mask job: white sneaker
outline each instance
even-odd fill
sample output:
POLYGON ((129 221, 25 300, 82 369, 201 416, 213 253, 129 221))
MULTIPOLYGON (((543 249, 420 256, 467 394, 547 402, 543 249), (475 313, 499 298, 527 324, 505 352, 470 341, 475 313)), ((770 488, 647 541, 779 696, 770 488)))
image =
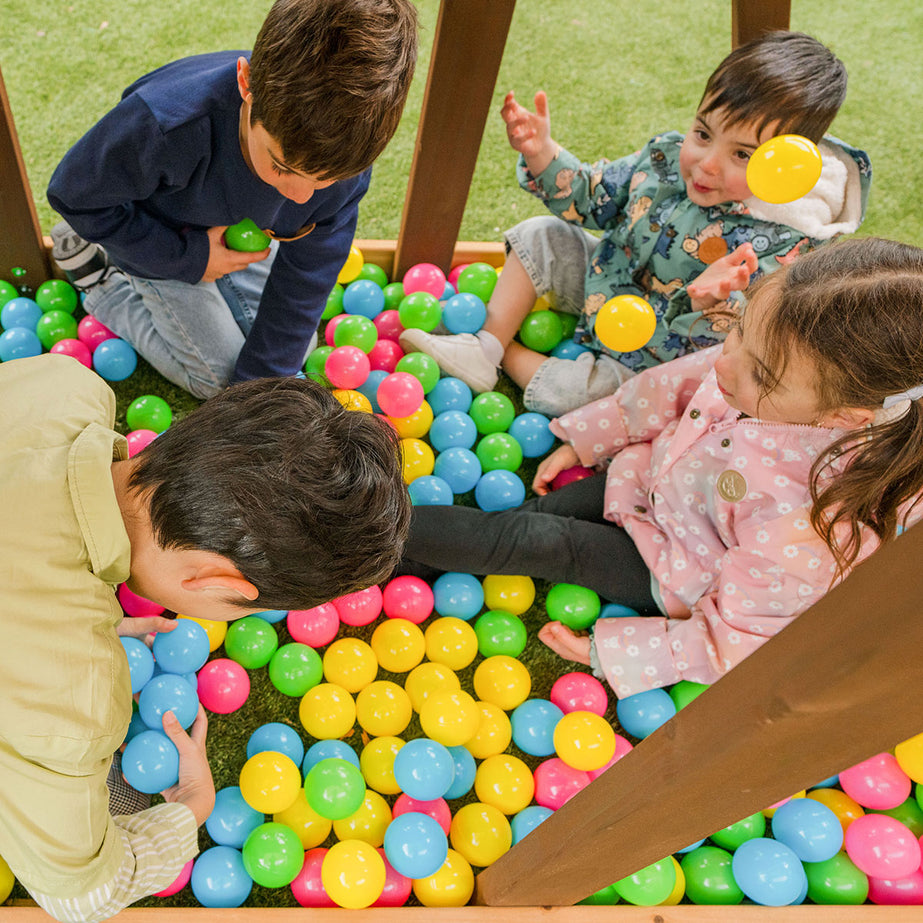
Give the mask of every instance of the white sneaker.
POLYGON ((418 328, 409 328, 401 333, 399 339, 400 345, 407 351, 420 351, 434 358, 442 370, 449 375, 459 378, 476 392, 480 393, 493 390, 498 382, 499 372, 486 356, 479 340, 474 334, 466 333, 441 336, 432 335, 418 328))

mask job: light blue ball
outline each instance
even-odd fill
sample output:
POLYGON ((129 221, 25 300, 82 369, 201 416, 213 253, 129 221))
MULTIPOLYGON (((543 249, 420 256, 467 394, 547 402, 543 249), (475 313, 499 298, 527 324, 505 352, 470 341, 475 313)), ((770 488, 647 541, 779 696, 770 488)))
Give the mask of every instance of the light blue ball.
POLYGON ((519 842, 528 834, 554 813, 553 809, 544 806, 536 805, 530 805, 511 817, 510 823, 512 832, 512 844, 514 845, 519 842))
POLYGON ((207 661, 210 651, 209 637, 203 627, 190 619, 177 619, 172 630, 168 632, 160 632, 155 636, 153 644, 153 654, 162 672, 179 674, 196 673, 207 661))
POLYGON ((138 701, 139 712, 146 725, 154 730, 161 730, 163 715, 168 711, 172 711, 182 727, 187 730, 194 721, 198 712, 199 702, 197 693, 181 675, 169 673, 160 673, 152 678, 141 690, 138 701))
POLYGON ((5 362, 17 359, 34 357, 42 354, 42 344, 35 332, 23 327, 12 327, 0 334, 0 361, 5 362))
POLYGON ((525 499, 526 490, 523 481, 516 473, 502 469, 496 469, 488 472, 481 477, 475 486, 475 499, 478 506, 485 511, 501 511, 519 506, 525 499))
POLYGON ((761 837, 748 840, 741 844, 733 854, 732 873, 737 884, 747 897, 756 903, 767 906, 784 906, 796 903, 807 884, 805 872, 800 860, 791 848, 777 840, 761 837))
POLYGON ((179 755, 175 746, 162 732, 154 730, 146 730, 133 737, 127 744, 122 754, 121 765, 122 772, 130 786, 142 793, 153 794, 161 792, 177 783, 179 770, 179 755))
POLYGON ((444 287, 443 292, 439 298, 441 302, 446 300, 450 298, 457 293, 457 291, 453 284, 447 280, 444 287))
POLYGON ((509 428, 509 432, 520 444, 524 457, 530 458, 543 456, 550 451, 555 442, 556 438, 549 428, 550 424, 549 418, 538 412, 527 412, 519 415, 515 418, 509 428))
POLYGON ((482 471, 481 464, 475 453, 468 449, 460 447, 452 447, 438 454, 435 460, 433 474, 447 481, 454 495, 463 494, 474 489, 480 478, 482 471))
POLYGON ((265 610, 260 612, 254 613, 254 616, 262 619, 267 622, 274 624, 279 622, 286 618, 288 614, 288 610, 265 610))
POLYGON ((477 766, 473 755, 463 746, 446 747, 454 760, 454 779, 452 784, 443 796, 447 800, 461 798, 471 790, 475 781, 477 766))
POLYGON ((290 757, 296 766, 301 764, 305 755, 305 747, 299 734, 292 727, 280 722, 271 722, 262 725, 251 734, 247 744, 246 753, 248 759, 260 752, 270 751, 282 753, 290 757))
POLYGON ((427 878, 437 872, 447 860, 448 841, 445 833, 434 818, 419 812, 407 812, 393 819, 386 829, 383 846, 386 858, 396 871, 408 878, 415 879, 427 878))
POLYGON ((345 313, 364 316, 370 319, 375 318, 384 309, 385 301, 385 296, 381 287, 373 281, 365 279, 358 279, 346 286, 343 295, 343 309, 345 313))
POLYGON ((230 847, 218 845, 205 850, 195 861, 191 875, 190 882, 194 896, 203 907, 214 908, 232 908, 241 906, 247 899, 252 889, 253 883, 244 866, 241 851, 230 847))
POLYGON ((25 297, 16 297, 7 302, 0 310, 0 325, 6 330, 18 327, 24 328, 34 332, 37 324, 43 314, 42 308, 33 299, 25 297))
POLYGON ((150 729, 146 726, 141 718, 136 708, 133 712, 125 738, 126 743, 134 737, 143 732, 150 729))
POLYGON ((638 738, 646 737, 676 714, 676 707, 669 695, 664 689, 659 688, 646 691, 618 700, 616 710, 619 723, 628 734, 638 738))
POLYGON ((552 756, 555 752, 553 737, 555 728, 564 715, 563 711, 551 701, 539 697, 527 700, 515 708, 510 715, 513 741, 520 750, 532 756, 543 757, 552 756))
POLYGON ((403 792, 413 799, 424 801, 429 801, 443 797, 451 787, 455 777, 455 760, 446 746, 427 738, 416 738, 407 742, 396 754, 393 769, 395 780, 403 792))
POLYGON ((110 338, 99 344, 92 353, 93 367, 98 374, 107 381, 120 381, 129 377, 136 370, 138 358, 137 354, 130 344, 119 338, 110 338))
POLYGON ((459 334, 463 333, 476 334, 483 326, 487 317, 487 310, 484 301, 474 293, 459 293, 453 295, 446 300, 443 309, 442 321, 451 334, 459 334))
POLYGON ((581 354, 589 351, 588 348, 571 340, 563 340, 556 346, 552 350, 550 354, 553 357, 568 360, 574 360, 581 354))
POLYGON ((440 453, 450 448, 457 446, 469 449, 474 445, 478 437, 477 427, 473 419, 467 413, 456 410, 442 412, 435 417, 430 427, 429 434, 429 440, 434 450, 440 453))
POLYGON ((369 400, 375 413, 382 413, 377 397, 378 388, 381 383, 389 374, 387 371, 380 369, 370 371, 365 383, 355 388, 369 400))
POLYGON ((349 761, 357 768, 361 768, 359 757, 353 748, 343 741, 334 739, 318 741, 307 749, 302 765, 302 773, 305 777, 312 768, 324 759, 343 759, 349 761))
POLYGON ((447 572, 440 575, 433 583, 434 607, 437 613, 443 616, 460 618, 464 620, 470 620, 481 611, 484 604, 484 593, 481 581, 471 574, 455 572, 447 572))
POLYGON ((684 854, 692 851, 702 846, 705 842, 705 838, 699 839, 701 840, 695 842, 690 845, 676 851, 677 853, 684 854))
POLYGON ((425 506, 452 505, 454 501, 454 495, 450 486, 444 479, 434 475, 424 475, 415 479, 408 487, 408 492, 412 506, 425 506))
POLYGON ((120 639, 128 660, 131 682, 132 694, 140 692, 154 674, 154 657, 147 645, 137 638, 131 637, 121 637, 120 639))
POLYGON ((835 856, 843 846, 844 838, 843 828, 833 811, 825 805, 810 798, 791 799, 776 810, 771 820, 771 828, 774 839, 788 846, 802 862, 823 862, 835 856))
POLYGON ((473 394, 470 387, 458 378, 448 376, 440 379, 427 396, 427 400, 435 416, 449 410, 458 410, 467 413, 473 400, 473 394))
POLYGON ((264 814, 256 810, 245 801, 238 786, 230 786, 220 789, 216 794, 215 805, 205 824, 209 836, 218 845, 241 849, 248 835, 265 821, 264 814))
POLYGON ((839 775, 836 774, 815 784, 810 788, 829 788, 838 785, 839 781, 839 775))
POLYGON ((638 617, 639 613, 635 610, 629 607, 620 604, 612 603, 607 603, 602 608, 600 612, 599 618, 628 617, 638 617))

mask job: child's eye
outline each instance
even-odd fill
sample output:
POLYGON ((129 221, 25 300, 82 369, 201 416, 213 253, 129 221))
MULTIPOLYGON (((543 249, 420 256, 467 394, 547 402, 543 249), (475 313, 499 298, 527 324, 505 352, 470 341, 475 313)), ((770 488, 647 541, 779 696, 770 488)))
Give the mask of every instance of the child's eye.
POLYGON ((271 169, 278 175, 290 175, 293 171, 284 168, 280 166, 273 160, 271 163, 271 169))
POLYGON ((694 132, 695 137, 700 141, 705 142, 709 141, 710 139, 709 133, 703 129, 695 129, 694 132))
POLYGON ((751 156, 751 152, 744 150, 740 150, 735 152, 734 157, 741 162, 747 163, 751 156))

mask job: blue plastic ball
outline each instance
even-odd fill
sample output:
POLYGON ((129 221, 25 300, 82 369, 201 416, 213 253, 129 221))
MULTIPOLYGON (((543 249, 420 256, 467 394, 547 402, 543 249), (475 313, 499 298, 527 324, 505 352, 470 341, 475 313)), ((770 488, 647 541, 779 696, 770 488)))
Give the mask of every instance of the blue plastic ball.
POLYGON ((98 374, 107 381, 120 381, 129 377, 135 370, 137 366, 137 354, 130 344, 119 338, 114 337, 101 342, 93 352, 93 367, 98 374))
POLYGON ((532 756, 547 757, 555 753, 553 738, 555 728, 565 713, 558 706, 546 699, 535 698, 527 700, 513 710, 510 716, 513 741, 520 750, 532 756))
POLYGON ((305 748, 299 733, 289 726, 280 722, 271 722, 262 725, 251 734, 247 744, 246 753, 248 759, 258 753, 267 751, 278 752, 290 757, 296 766, 301 765, 305 755, 305 748))
POLYGON ((220 789, 216 794, 215 806, 205 823, 208 834, 216 844, 240 849, 251 831, 265 822, 265 815, 252 807, 245 801, 238 786, 230 786, 220 789))
POLYGON ((649 690, 617 700, 617 717, 620 724, 627 733, 639 739, 647 736, 675 715, 676 707, 669 695, 663 688, 649 690))
POLYGON ((843 828, 834 812, 825 805, 810 798, 797 798, 789 801, 777 808, 771 820, 772 837, 788 846, 802 862, 823 862, 835 856, 843 846, 844 838, 843 828))
POLYGON ((450 298, 457 293, 455 286, 447 280, 444 287, 443 292, 439 298, 440 301, 444 301, 450 298))
POLYGON ((454 495, 450 486, 444 479, 434 475, 424 475, 415 479, 408 487, 408 493, 413 506, 452 505, 454 501, 454 495))
POLYGON ((206 663, 210 652, 209 638, 203 627, 190 619, 179 619, 174 622, 173 631, 157 633, 153 643, 153 654, 162 672, 181 674, 195 673, 206 663))
POLYGON ((430 443, 436 452, 442 452, 450 448, 457 446, 469 449, 474 445, 478 437, 477 428, 472 418, 466 412, 455 410, 441 412, 435 417, 430 427, 429 434, 430 443))
POLYGON ((360 762, 359 757, 353 748, 342 740, 334 739, 317 741, 307 749, 302 765, 302 773, 305 777, 312 768, 324 759, 346 759, 360 769, 360 762))
POLYGON ((126 745, 121 758, 121 769, 129 785, 140 792, 150 794, 161 792, 177 783, 179 770, 179 755, 175 746, 162 732, 154 730, 146 730, 133 737, 126 745))
POLYGON ((149 680, 140 693, 138 703, 140 715, 145 724, 153 730, 162 730, 163 715, 168 711, 172 711, 182 727, 187 730, 194 721, 198 712, 199 702, 197 693, 181 675, 163 672, 149 680))
POLYGON ((424 801, 428 801, 443 797, 451 787, 455 777, 455 761, 447 747, 433 740, 420 737, 409 741, 396 753, 393 769, 395 780, 403 792, 413 799, 424 801))
POLYGON ((639 617, 639 613, 635 610, 629 607, 615 603, 607 603, 602 608, 598 618, 627 617, 639 617))
POLYGON ((150 729, 144 723, 136 709, 133 712, 125 738, 125 743, 141 733, 150 729))
POLYGON ((25 297, 16 297, 5 303, 0 311, 0 323, 5 331, 17 327, 21 327, 34 332, 37 324, 43 314, 42 308, 33 299, 25 297))
POLYGON ((274 624, 284 620, 288 614, 288 610, 265 610, 260 612, 254 613, 254 616, 262 619, 267 622, 274 624))
POLYGON ((839 784, 839 775, 836 774, 815 784, 810 788, 828 788, 836 786, 839 784))
POLYGON ((525 499, 526 489, 522 480, 516 473, 503 469, 496 469, 488 472, 481 477, 475 486, 475 501, 483 511, 499 511, 513 508, 520 505, 525 499))
POLYGON ((447 572, 440 575, 433 583, 434 607, 437 613, 443 616, 460 618, 464 620, 470 620, 481 611, 484 604, 484 593, 481 581, 471 574, 455 572, 447 572))
POLYGON ((538 805, 530 805, 513 816, 510 820, 512 835, 512 844, 514 845, 519 842, 554 812, 551 808, 538 805))
POLYGON ((42 354, 42 343, 34 331, 21 327, 12 327, 0 334, 0 361, 5 362, 17 359, 34 357, 42 354))
POLYGON ((393 868, 400 874, 412 879, 427 878, 437 872, 447 860, 448 841, 444 831, 433 817, 419 812, 406 812, 393 819, 386 829, 383 846, 386 857, 393 868))
POLYGON ((756 903, 767 906, 783 906, 796 903, 806 885, 806 876, 802 864, 791 848, 775 840, 761 837, 747 840, 734 851, 732 862, 732 874, 737 884, 747 897, 756 903))
POLYGON ((535 412, 526 412, 517 416, 510 425, 509 432, 520 444, 524 457, 528 458, 539 457, 548 453, 554 444, 556 438, 549 428, 550 420, 545 415, 535 412))
POLYGON ((455 495, 466 493, 474 488, 480 479, 482 471, 480 462, 473 451, 460 447, 452 447, 438 454, 435 460, 433 474, 447 482, 455 495))
POLYGON ((470 387, 458 378, 449 376, 441 378, 427 395, 427 400, 435 416, 449 410, 468 411, 473 401, 473 394, 470 387))
POLYGON ((472 334, 476 333, 482 328, 487 316, 487 310, 484 301, 474 293, 458 293, 450 297, 444 302, 442 319, 445 326, 452 334, 468 333, 472 334))
POLYGON ((557 358, 569 360, 574 360, 581 354, 590 350, 586 347, 570 339, 562 341, 550 351, 550 356, 557 358))
POLYGON ((120 639, 128 660, 131 682, 132 693, 138 693, 154 675, 154 657, 147 645, 139 639, 131 637, 121 637, 120 639))
POLYGON ((345 313, 364 316, 370 319, 375 318, 384 309, 385 301, 385 296, 381 287, 373 281, 365 279, 359 279, 347 285, 343 294, 343 309, 345 313))
POLYGON ((244 866, 241 851, 230 847, 218 845, 205 850, 196 860, 191 874, 190 883, 194 896, 203 907, 214 908, 232 908, 241 906, 250 894, 253 883, 244 866))
POLYGON ((691 844, 676 851, 677 853, 684 854, 692 851, 702 846, 705 842, 705 837, 691 844))
POLYGON ((377 399, 377 394, 378 388, 382 381, 387 377, 389 373, 382 369, 370 370, 367 380, 355 389, 365 396, 372 405, 373 412, 378 413, 383 413, 377 399))
POLYGON ((473 756, 464 746, 452 746, 447 748, 454 761, 454 779, 450 787, 443 796, 447 800, 460 798, 467 794, 472 788, 476 777, 477 765, 473 756))

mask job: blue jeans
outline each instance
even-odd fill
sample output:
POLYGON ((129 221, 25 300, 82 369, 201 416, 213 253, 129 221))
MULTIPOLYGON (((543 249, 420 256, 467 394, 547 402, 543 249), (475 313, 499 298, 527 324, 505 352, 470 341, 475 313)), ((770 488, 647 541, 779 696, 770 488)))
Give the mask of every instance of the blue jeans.
POLYGON ((252 263, 245 269, 222 277, 215 282, 191 284, 173 280, 149 280, 117 271, 87 292, 84 309, 133 346, 144 359, 163 376, 199 398, 207 398, 217 393, 227 385, 246 337, 250 332, 278 245, 273 243, 270 255, 263 261, 252 263))

